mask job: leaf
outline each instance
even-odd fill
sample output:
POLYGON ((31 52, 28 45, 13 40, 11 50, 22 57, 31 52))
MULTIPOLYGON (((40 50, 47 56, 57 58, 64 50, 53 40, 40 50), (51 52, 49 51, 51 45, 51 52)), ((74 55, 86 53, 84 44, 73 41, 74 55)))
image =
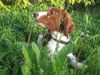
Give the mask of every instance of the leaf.
POLYGON ((76 3, 75 2, 75 0, 72 0, 72 4, 76 3))
POLYGON ((0 60, 8 53, 5 52, 0 52, 0 60))
POLYGON ((74 43, 76 47, 78 41, 80 37, 79 36, 75 39, 74 43))
POLYGON ((26 64, 27 64, 29 68, 32 68, 32 63, 28 52, 25 47, 24 45, 22 48, 22 52, 24 56, 26 64))
POLYGON ((26 64, 22 66, 21 65, 21 70, 23 75, 31 75, 31 74, 30 70, 26 64))
POLYGON ((69 1, 69 4, 71 4, 71 0, 67 0, 69 1))
POLYGON ((32 44, 32 48, 33 52, 35 52, 37 62, 39 65, 40 55, 40 51, 37 45, 33 42, 32 44))
POLYGON ((7 75, 7 68, 2 68, 4 69, 0 69, 0 75, 7 75))
POLYGON ((26 48, 25 49, 25 44, 22 48, 22 52, 24 56, 25 60, 25 64, 22 66, 21 67, 21 68, 23 75, 31 75, 32 62, 31 62, 29 54, 26 48))

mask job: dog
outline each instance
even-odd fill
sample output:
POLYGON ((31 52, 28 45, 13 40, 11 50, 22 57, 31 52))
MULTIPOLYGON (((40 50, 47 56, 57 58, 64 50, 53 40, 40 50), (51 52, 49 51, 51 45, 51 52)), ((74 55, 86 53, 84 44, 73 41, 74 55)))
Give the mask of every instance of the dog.
MULTIPOLYGON (((38 12, 34 13, 34 15, 36 19, 37 24, 38 24, 44 27, 50 31, 50 33, 48 34, 41 34, 38 36, 37 43, 39 45, 41 45, 41 41, 43 41, 43 39, 45 39, 44 43, 42 43, 42 44, 47 46, 48 48, 48 50, 50 50, 49 56, 51 57, 58 53, 58 52, 62 50, 63 47, 67 44, 72 43, 71 38, 69 34, 72 32, 75 27, 74 23, 70 15, 68 15, 70 14, 61 9, 57 8, 52 8, 47 11, 45 12, 38 12)), ((67 55, 71 61, 72 68, 73 67, 77 69, 83 68, 82 67, 83 63, 82 62, 78 62, 76 59, 76 56, 77 52, 76 54, 70 53, 67 55)), ((85 68, 87 68, 87 65, 85 65, 85 68)))
POLYGON ((56 54, 58 53, 56 52, 58 52, 67 44, 71 42, 71 37, 69 35, 73 30, 75 27, 74 22, 72 20, 71 16, 69 15, 70 14, 61 9, 57 8, 52 8, 47 11, 43 12, 38 12, 34 13, 34 16, 36 20, 37 24, 38 24, 44 27, 50 31, 50 34, 49 35, 45 35, 45 36, 41 34, 40 34, 38 38, 37 43, 40 44, 40 41, 44 39, 44 36, 46 39, 46 36, 49 36, 49 38, 46 44, 46 45, 50 51, 50 54, 48 55, 52 56, 56 54))

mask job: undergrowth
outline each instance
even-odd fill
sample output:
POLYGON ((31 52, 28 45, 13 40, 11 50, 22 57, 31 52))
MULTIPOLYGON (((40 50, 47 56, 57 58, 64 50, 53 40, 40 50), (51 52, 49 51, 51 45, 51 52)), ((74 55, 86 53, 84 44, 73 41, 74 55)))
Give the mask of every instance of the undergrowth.
POLYGON ((89 9, 83 12, 84 11, 76 11, 74 10, 70 11, 70 15, 71 14, 76 26, 75 30, 70 34, 72 38, 73 42, 73 44, 66 45, 66 47, 53 58, 55 59, 51 59, 48 57, 48 53, 49 53, 46 47, 40 47, 36 45, 36 41, 39 34, 41 33, 45 33, 48 31, 44 28, 41 28, 43 27, 37 25, 33 16, 33 13, 39 11, 46 11, 49 7, 45 5, 41 5, 39 6, 35 5, 33 6, 29 6, 25 7, 19 6, 15 6, 9 7, 9 11, 4 9, 0 9, 0 75, 98 75, 100 74, 99 70, 100 70, 99 60, 100 61, 99 57, 99 53, 100 47, 99 48, 100 40, 100 29, 99 31, 100 27, 100 11, 97 11, 95 8, 94 11, 89 10, 89 9), (68 53, 73 52, 80 52, 81 50, 81 55, 86 58, 85 62, 88 66, 87 70, 83 68, 79 70, 74 69, 69 67, 69 62, 66 56, 67 56, 68 53), (85 40, 85 44, 84 42, 85 40))

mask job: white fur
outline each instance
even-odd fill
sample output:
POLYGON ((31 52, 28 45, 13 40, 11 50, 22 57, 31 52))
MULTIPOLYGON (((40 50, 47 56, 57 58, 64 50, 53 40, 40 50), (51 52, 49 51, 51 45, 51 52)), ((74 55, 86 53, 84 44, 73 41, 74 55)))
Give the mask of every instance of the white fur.
POLYGON ((71 59, 69 60, 76 60, 76 57, 71 53, 70 52, 67 56, 71 59))
POLYGON ((58 32, 54 31, 56 32, 52 32, 52 37, 58 40, 61 40, 66 42, 70 41, 70 36, 68 36, 68 38, 62 33, 58 32))
MULTIPOLYGON (((59 43, 53 39, 52 39, 48 42, 47 46, 50 51, 50 54, 51 56, 55 54, 61 50, 65 45, 66 44, 59 43)), ((69 42, 70 41, 70 37, 68 38, 64 35, 62 33, 56 32, 52 32, 52 37, 58 40, 63 40, 61 41, 69 42)))
MULTIPOLYGON (((37 12, 38 16, 37 15, 36 20, 38 20, 41 16, 46 15, 47 15, 47 12, 37 12)), ((46 26, 42 23, 37 22, 38 24, 44 27, 46 26)))
POLYGON ((37 12, 38 14, 37 18, 35 19, 37 19, 44 15, 47 15, 47 12, 37 12))
MULTIPOLYGON (((82 68, 83 63, 77 61, 75 56, 71 53, 70 52, 67 56, 70 58, 71 62, 71 64, 74 68, 78 69, 82 68)), ((87 68, 87 65, 85 65, 85 68, 87 68)))
MULTIPOLYGON (((61 50, 65 45, 66 44, 63 44, 54 40, 55 39, 51 39, 48 43, 47 45, 48 49, 50 52, 50 54, 48 55, 52 56, 61 50)), ((51 32, 51 36, 56 39, 59 40, 66 41, 64 42, 69 42, 70 41, 70 37, 67 38, 66 36, 61 33, 57 32, 51 32)), ((41 36, 43 35, 39 35, 37 42, 39 44, 41 41, 43 37, 41 36), (42 37, 42 38, 41 39, 41 37, 42 37)))

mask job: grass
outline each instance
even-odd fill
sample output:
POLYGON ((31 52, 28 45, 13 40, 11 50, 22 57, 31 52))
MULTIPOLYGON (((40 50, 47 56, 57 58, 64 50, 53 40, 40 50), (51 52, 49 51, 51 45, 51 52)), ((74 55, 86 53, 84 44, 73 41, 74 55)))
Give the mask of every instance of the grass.
POLYGON ((99 26, 100 19, 99 21, 100 14, 99 16, 100 11, 96 10, 98 9, 90 10, 90 9, 83 11, 85 10, 75 11, 77 10, 73 10, 72 9, 71 14, 76 25, 76 26, 75 30, 71 33, 72 41, 73 39, 73 44, 66 45, 66 47, 54 57, 55 58, 51 60, 48 56, 48 52, 49 53, 46 47, 38 47, 36 44, 36 40, 38 36, 38 34, 42 33, 47 32, 47 30, 43 28, 38 26, 35 22, 34 18, 32 15, 34 12, 39 11, 43 11, 48 9, 48 7, 44 5, 36 6, 29 6, 25 7, 21 6, 11 6, 13 7, 9 8, 9 11, 4 9, 0 9, 1 10, 0 13, 0 75, 98 75, 100 74, 99 70, 100 68, 99 61, 100 63, 99 54, 100 46, 99 48, 100 37, 99 39, 100 33, 100 24, 99 26), (86 58, 85 62, 84 63, 88 65, 88 68, 86 69, 82 68, 81 70, 77 70, 69 67, 69 61, 66 56, 66 55, 71 52, 80 52, 81 55, 86 58), (31 35, 28 34, 32 33, 31 34, 31 35), (30 36, 31 38, 28 37, 30 36), (85 41, 86 43, 83 42, 85 41))

